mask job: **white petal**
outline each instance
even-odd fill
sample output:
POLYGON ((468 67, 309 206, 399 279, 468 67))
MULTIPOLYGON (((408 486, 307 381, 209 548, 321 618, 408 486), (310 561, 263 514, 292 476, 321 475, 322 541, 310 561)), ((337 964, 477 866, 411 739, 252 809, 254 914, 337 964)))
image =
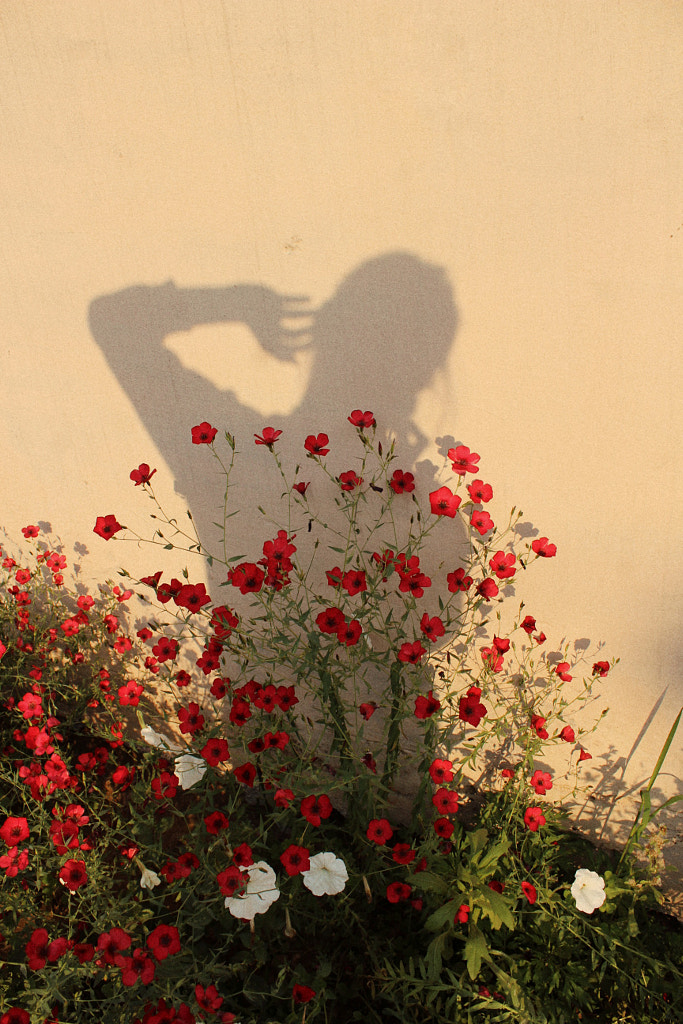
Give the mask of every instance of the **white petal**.
POLYGON ((181 788, 185 790, 189 789, 201 779, 207 770, 207 766, 205 760, 188 754, 183 754, 175 759, 175 774, 178 776, 181 788))

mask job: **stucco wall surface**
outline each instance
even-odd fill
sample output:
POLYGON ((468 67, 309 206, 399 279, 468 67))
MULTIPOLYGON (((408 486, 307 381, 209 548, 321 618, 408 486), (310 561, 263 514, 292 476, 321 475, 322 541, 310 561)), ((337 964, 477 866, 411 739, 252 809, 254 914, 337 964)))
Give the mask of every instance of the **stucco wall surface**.
MULTIPOLYGON (((157 568, 148 549, 104 543, 92 533, 95 516, 115 512, 121 522, 143 522, 147 511, 128 475, 142 460, 156 467, 159 492, 174 515, 190 506, 200 523, 210 520, 216 498, 203 461, 189 442, 190 427, 205 419, 235 433, 252 460, 252 434, 271 424, 299 447, 308 433, 326 430, 334 442, 335 471, 348 468, 348 412, 372 408, 381 428, 397 434, 404 464, 437 462, 435 438, 450 438, 476 450, 504 514, 513 504, 558 546, 558 557, 524 580, 523 599, 555 645, 566 637, 602 641, 622 662, 602 687, 609 713, 592 743, 594 800, 580 812, 586 824, 609 817, 605 835, 627 820, 683 698, 680 663, 681 530, 680 397, 681 250, 683 245, 681 86, 683 7, 676 0, 509 3, 492 0, 334 0, 144 0, 5 0, 0 6, 0 323, 2 523, 14 538, 28 522, 50 522, 70 554, 78 543, 84 579, 113 574, 121 563, 140 575, 157 568)), ((660 787, 668 796, 680 790, 683 734, 672 747, 660 787)), ((260 478, 243 479, 244 508, 256 499, 260 478)), ((249 514, 236 527, 240 542, 250 544, 249 514)), ((680 838, 681 816, 668 819, 680 838)))

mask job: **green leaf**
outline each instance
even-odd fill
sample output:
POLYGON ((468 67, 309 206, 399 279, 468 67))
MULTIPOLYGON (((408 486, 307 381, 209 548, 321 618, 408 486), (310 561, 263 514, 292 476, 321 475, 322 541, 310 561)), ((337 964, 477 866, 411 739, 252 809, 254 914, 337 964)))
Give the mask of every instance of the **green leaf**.
POLYGON ((452 923, 455 915, 462 901, 458 899, 451 900, 444 904, 431 914, 425 923, 425 928, 429 931, 436 931, 443 927, 443 925, 452 923))
POLYGON ((481 968, 481 964, 483 960, 490 961, 490 957, 488 947, 483 933, 478 929, 476 925, 471 924, 468 939, 465 946, 465 958, 469 975, 471 980, 475 980, 478 975, 481 968))

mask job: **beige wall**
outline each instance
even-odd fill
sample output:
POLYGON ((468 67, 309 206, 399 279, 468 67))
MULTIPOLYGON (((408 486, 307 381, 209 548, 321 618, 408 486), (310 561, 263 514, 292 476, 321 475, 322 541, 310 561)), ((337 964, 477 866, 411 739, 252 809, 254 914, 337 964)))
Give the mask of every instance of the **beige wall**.
MULTIPOLYGON (((114 572, 122 560, 134 571, 150 571, 150 553, 101 543, 91 532, 97 513, 138 521, 146 510, 127 475, 142 460, 157 466, 160 491, 180 514, 186 493, 199 517, 209 518, 212 497, 197 451, 188 446, 189 426, 206 417, 246 438, 262 425, 284 426, 292 438, 340 424, 351 408, 371 408, 398 432, 411 459, 435 459, 433 439, 449 435, 479 451, 503 512, 515 503, 558 545, 559 557, 531 576, 523 596, 550 638, 603 638, 623 662, 603 689, 612 713, 592 745, 599 799, 642 785, 683 697, 680 666, 681 492, 680 332, 683 229, 681 119, 682 7, 676 0, 519 0, 340 0, 325 3, 268 0, 5 0, 0 6, 1 372, 2 520, 12 535, 28 522, 50 521, 67 544, 87 543, 86 576, 114 572), (298 308, 310 313, 294 353, 273 328, 279 304, 253 285, 307 298, 298 308)), ((677 791, 683 736, 670 753, 665 790, 677 791)))

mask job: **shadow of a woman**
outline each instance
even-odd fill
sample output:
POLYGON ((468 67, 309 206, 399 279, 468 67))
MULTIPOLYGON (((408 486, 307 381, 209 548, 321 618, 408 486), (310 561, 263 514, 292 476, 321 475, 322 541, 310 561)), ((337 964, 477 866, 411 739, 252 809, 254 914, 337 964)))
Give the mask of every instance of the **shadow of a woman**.
MULTIPOLYGON (((314 354, 308 389, 298 407, 286 416, 269 417, 303 462, 305 436, 325 431, 336 443, 335 430, 349 427, 345 419, 354 408, 371 409, 377 420, 380 441, 396 437, 400 468, 411 471, 427 440, 413 420, 417 397, 444 364, 455 336, 457 317, 452 291, 444 270, 403 251, 381 255, 362 264, 344 280, 331 299, 313 312, 301 296, 282 296, 265 286, 244 284, 207 288, 178 288, 172 281, 158 286, 138 285, 93 299, 88 313, 91 333, 174 476, 176 491, 186 496, 200 538, 210 550, 221 494, 206 478, 206 464, 189 443, 191 426, 206 421, 234 435, 243 452, 264 427, 264 416, 229 389, 219 388, 206 376, 187 368, 165 342, 170 335, 186 331, 188 349, 192 344, 192 329, 201 325, 240 322, 250 329, 264 352, 286 364, 304 347, 314 354), (303 317, 312 320, 312 327, 302 330, 303 317)), ((231 552, 254 557, 253 516, 249 511, 264 503, 263 484, 278 487, 280 482, 264 460, 261 467, 234 476, 239 508, 247 514, 230 521, 231 552)), ((435 468, 422 462, 418 479, 424 495, 433 481, 435 468)), ((264 397, 257 364, 253 369, 255 405, 264 397)), ((351 468, 340 463, 335 472, 351 468)))

